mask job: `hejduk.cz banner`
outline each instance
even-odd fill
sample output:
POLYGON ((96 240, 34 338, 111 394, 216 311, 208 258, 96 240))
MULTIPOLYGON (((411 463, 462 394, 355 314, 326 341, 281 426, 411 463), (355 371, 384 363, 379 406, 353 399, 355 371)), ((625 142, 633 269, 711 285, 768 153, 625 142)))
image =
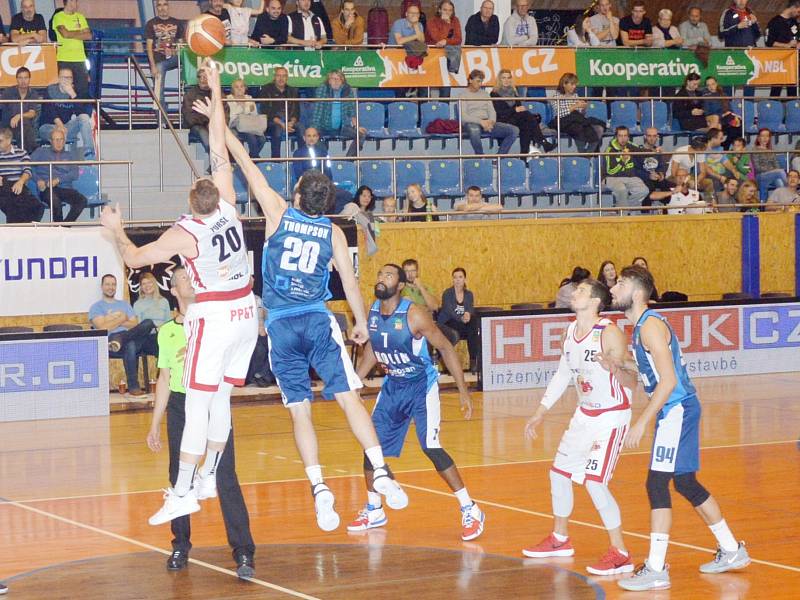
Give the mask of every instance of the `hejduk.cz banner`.
MULTIPOLYGON (((667 319, 678 338, 689 374, 693 377, 709 377, 796 371, 800 368, 800 302, 727 306, 714 305, 686 308, 658 309, 667 319)), ((557 369, 561 351, 561 336, 575 316, 571 314, 485 317, 481 319, 483 387, 485 391, 540 388, 545 387, 557 369)), ((621 312, 604 314, 618 325, 630 340, 633 326, 621 312)))

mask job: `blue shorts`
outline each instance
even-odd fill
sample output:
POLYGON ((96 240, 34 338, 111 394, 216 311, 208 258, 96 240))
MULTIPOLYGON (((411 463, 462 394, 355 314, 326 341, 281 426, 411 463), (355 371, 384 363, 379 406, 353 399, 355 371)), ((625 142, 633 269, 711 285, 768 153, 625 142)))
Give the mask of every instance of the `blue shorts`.
POLYGON ((429 382, 427 376, 412 380, 396 380, 386 377, 382 386, 372 414, 372 418, 378 438, 385 456, 396 457, 400 456, 411 420, 414 420, 418 439, 422 449, 441 448, 439 436, 440 430, 440 406, 438 381, 429 382))
POLYGON ((320 312, 311 312, 276 319, 267 325, 270 345, 269 358, 272 371, 280 388, 284 405, 313 400, 309 370, 313 368, 325 384, 324 393, 331 395, 361 388, 362 384, 355 372, 346 350, 341 330, 332 314, 320 312))
POLYGON ((687 401, 670 407, 665 413, 663 409, 658 413, 651 455, 650 469, 654 471, 667 472, 675 474, 692 473, 699 470, 699 425, 701 413, 701 407, 697 398, 692 398, 687 401))

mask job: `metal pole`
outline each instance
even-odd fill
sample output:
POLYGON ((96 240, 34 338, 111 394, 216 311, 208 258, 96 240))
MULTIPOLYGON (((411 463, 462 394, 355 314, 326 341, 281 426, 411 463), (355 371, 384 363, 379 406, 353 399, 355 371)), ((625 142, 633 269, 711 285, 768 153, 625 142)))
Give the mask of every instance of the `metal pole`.
MULTIPOLYGON (((101 124, 102 120, 101 115, 101 102, 99 98, 95 100, 95 109, 97 117, 98 129, 97 139, 95 151, 95 158, 99 160, 101 159, 101 124)), ((84 144, 86 144, 86 140, 84 140, 84 144)))
MULTIPOLYGON (((291 155, 290 150, 290 137, 288 128, 289 116, 289 111, 288 106, 289 104, 288 99, 284 99, 285 118, 284 123, 284 133, 286 145, 286 156, 288 157, 291 155)), ((270 125, 268 124, 268 130, 270 125)))
MULTIPOLYGON (((178 127, 182 129, 182 111, 183 89, 181 65, 181 47, 179 44, 177 49, 178 63, 178 127)), ((166 77, 166 72, 162 83, 165 89, 166 77)), ((165 109, 168 115, 168 109, 166 106, 165 109)))
POLYGON ((498 201, 500 205, 504 208, 504 204, 501 189, 502 182, 501 175, 501 161, 504 160, 500 157, 497 157, 497 187, 498 201))
MULTIPOLYGON (((51 223, 54 222, 54 198, 52 182, 53 180, 53 164, 52 162, 48 164, 48 177, 49 199, 51 215, 51 223)), ((63 211, 63 207, 60 207, 60 211, 63 211)))
POLYGON ((355 126, 355 133, 356 155, 357 159, 360 155, 360 148, 359 137, 360 133, 359 116, 359 105, 357 99, 354 100, 355 106, 355 117, 356 121, 355 126))
POLYGON ((598 205, 599 211, 598 216, 602 217, 602 183, 603 179, 602 174, 602 155, 598 153, 597 157, 598 163, 597 173, 598 179, 598 205))
MULTIPOLYGON (((164 165, 163 142, 162 112, 163 111, 157 109, 158 117, 158 141, 159 163, 159 191, 164 192, 164 165)), ((164 83, 162 80, 162 87, 164 83)))
MULTIPOLYGON (((128 192, 128 211, 129 219, 132 220, 133 218, 133 209, 132 186, 132 164, 129 162, 127 165, 128 192)), ((98 165, 98 176, 101 169, 100 165, 98 165)))
POLYGON ((131 62, 131 58, 129 55, 126 59, 127 65, 127 73, 128 95, 128 119, 129 131, 132 130, 132 83, 131 62))
POLYGON ((399 206, 398 196, 397 189, 397 182, 396 157, 392 156, 392 188, 395 201, 396 213, 399 206))
POLYGON ((20 129, 20 146, 24 149, 25 146, 24 141, 24 119, 23 115, 24 111, 24 106, 22 98, 20 98, 19 123, 18 125, 20 129))
POLYGON ((461 102, 461 98, 457 98, 458 122, 458 151, 459 155, 462 155, 462 138, 463 134, 462 125, 462 118, 463 114, 461 102))

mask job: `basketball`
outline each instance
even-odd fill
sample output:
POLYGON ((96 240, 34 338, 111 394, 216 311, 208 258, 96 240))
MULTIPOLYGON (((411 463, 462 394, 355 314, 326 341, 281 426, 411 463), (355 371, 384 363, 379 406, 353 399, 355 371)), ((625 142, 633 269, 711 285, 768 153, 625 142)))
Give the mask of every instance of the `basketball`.
POLYGON ((208 57, 215 54, 224 47, 226 37, 225 28, 222 22, 216 16, 204 14, 190 20, 187 26, 186 40, 192 52, 200 56, 208 57))

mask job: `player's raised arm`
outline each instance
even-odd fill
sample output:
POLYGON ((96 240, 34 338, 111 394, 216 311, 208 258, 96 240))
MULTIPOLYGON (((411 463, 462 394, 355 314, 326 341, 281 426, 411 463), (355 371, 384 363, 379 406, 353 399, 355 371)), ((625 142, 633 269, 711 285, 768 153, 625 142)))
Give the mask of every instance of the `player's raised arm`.
POLYGON ((562 335, 561 342, 562 352, 557 370, 551 379, 540 402, 533 416, 528 419, 525 428, 525 437, 529 439, 534 439, 537 437, 536 428, 542 421, 544 415, 555 403, 563 394, 572 381, 572 373, 566 358, 563 352, 564 341, 566 338, 566 330, 562 335))
POLYGON ((355 275, 345 235, 335 223, 332 227, 332 239, 333 261, 339 274, 346 297, 354 318, 354 324, 351 339, 357 343, 362 344, 368 339, 365 308, 355 275))
POLYGON ((220 197, 232 205, 236 203, 232 169, 226 148, 225 133, 227 127, 224 108, 222 101, 222 95, 219 71, 210 59, 205 59, 201 67, 207 72, 208 83, 211 90, 211 99, 208 128, 209 132, 209 147, 212 178, 220 193, 220 197))

